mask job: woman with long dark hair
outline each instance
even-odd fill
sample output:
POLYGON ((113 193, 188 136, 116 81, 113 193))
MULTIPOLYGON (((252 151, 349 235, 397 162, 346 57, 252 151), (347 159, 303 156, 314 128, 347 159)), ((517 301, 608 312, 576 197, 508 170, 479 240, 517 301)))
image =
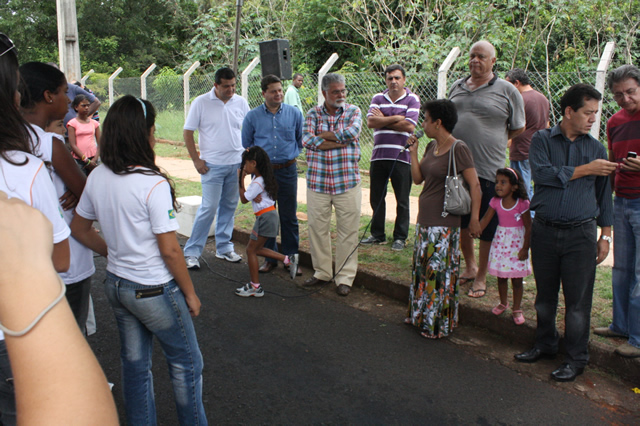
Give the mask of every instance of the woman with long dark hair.
MULTIPOLYGON (((79 169, 64 144, 63 139, 57 134, 44 131, 49 123, 63 119, 67 111, 68 99, 65 99, 67 82, 63 73, 51 65, 39 62, 29 62, 19 67, 22 79, 21 90, 22 96, 21 103, 23 116, 28 120, 34 132, 31 137, 38 142, 33 151, 44 161, 50 163, 52 169, 50 175, 64 211, 64 218, 67 224, 71 224, 74 214, 74 209, 84 189, 86 177, 79 169)), ((86 335, 86 325, 89 309, 91 278, 95 271, 92 251, 71 237, 69 241, 70 253, 70 265, 68 270, 60 275, 66 285, 66 297, 82 332, 86 335)))
POLYGON ((102 163, 90 175, 71 226, 74 237, 108 258, 105 286, 105 291, 117 320, 121 342, 122 382, 127 424, 156 425, 156 417, 151 366, 153 336, 159 340, 168 363, 180 424, 207 425, 202 399, 202 373, 203 363, 191 317, 199 314, 201 305, 188 272, 175 232, 178 228, 175 212, 177 204, 173 187, 169 179, 156 165, 154 152, 155 110, 150 102, 128 95, 121 98, 112 105, 104 121, 101 148, 102 163), (93 220, 99 221, 106 241, 90 241, 93 220))

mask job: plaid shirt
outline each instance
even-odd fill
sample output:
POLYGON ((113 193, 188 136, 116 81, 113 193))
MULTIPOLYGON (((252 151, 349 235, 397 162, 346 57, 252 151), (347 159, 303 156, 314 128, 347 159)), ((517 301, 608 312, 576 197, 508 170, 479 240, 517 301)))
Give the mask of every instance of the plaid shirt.
POLYGON ((325 193, 334 195, 343 193, 359 184, 360 180, 358 164, 360 157, 360 149, 358 140, 362 124, 361 111, 356 105, 346 104, 337 110, 335 115, 329 115, 324 106, 317 106, 308 111, 306 118, 306 127, 303 134, 302 143, 306 150, 306 156, 308 168, 306 176, 308 188, 315 192, 325 193), (326 131, 333 131, 337 138, 337 142, 345 147, 327 150, 317 149, 324 140, 316 135, 326 131))

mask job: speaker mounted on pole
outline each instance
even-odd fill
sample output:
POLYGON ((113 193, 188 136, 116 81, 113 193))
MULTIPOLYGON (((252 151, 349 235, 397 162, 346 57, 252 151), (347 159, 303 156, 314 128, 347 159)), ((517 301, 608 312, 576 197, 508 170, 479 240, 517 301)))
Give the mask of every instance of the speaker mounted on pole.
POLYGON ((292 71, 289 41, 285 39, 275 39, 269 41, 259 42, 260 56, 263 77, 267 75, 272 74, 278 77, 282 80, 290 80, 292 77, 292 71))

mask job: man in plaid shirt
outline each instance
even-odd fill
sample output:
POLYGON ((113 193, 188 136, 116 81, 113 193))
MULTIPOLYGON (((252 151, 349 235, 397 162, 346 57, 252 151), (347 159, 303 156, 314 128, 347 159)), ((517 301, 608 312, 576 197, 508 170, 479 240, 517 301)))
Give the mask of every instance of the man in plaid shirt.
POLYGON ((361 208, 361 188, 358 164, 360 157, 360 149, 358 140, 362 123, 360 110, 357 106, 345 103, 347 93, 344 76, 331 73, 325 75, 322 80, 321 87, 325 100, 324 104, 311 109, 307 114, 302 143, 305 149, 308 167, 307 174, 307 207, 310 248, 313 266, 315 271, 314 276, 303 284, 307 286, 327 284, 333 277, 330 225, 332 205, 335 209, 337 230, 336 253, 335 263, 337 268, 335 279, 337 294, 344 296, 348 295, 357 271, 358 262, 357 251, 359 223, 361 208))

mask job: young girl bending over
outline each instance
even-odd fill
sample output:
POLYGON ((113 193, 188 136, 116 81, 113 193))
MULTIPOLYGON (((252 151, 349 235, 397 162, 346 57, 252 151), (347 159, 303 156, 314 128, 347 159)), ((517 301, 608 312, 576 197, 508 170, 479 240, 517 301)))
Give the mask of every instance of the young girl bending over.
POLYGON ((99 143, 100 139, 100 133, 99 122, 92 119, 89 115, 89 109, 90 103, 88 98, 84 95, 77 95, 72 102, 72 106, 77 113, 77 116, 69 121, 67 125, 69 143, 74 157, 81 168, 87 175, 97 166, 97 162, 100 155, 99 143))
POLYGON ((177 205, 173 188, 167 177, 156 165, 154 152, 155 110, 148 101, 125 95, 112 105, 105 120, 102 142, 102 163, 89 177, 71 225, 73 235, 81 242, 108 258, 104 288, 117 322, 121 343, 122 382, 127 425, 156 425, 153 379, 151 371, 154 335, 161 344, 168 366, 180 425, 207 425, 202 396, 202 377, 203 361, 191 317, 199 314, 201 305, 188 272, 175 232, 178 228, 175 212, 177 205), (95 219, 100 222, 106 243, 92 244, 86 237, 94 234, 92 224, 95 219))
POLYGON ((259 281, 259 267, 258 256, 269 257, 283 262, 285 266, 289 265, 290 278, 295 279, 298 267, 298 254, 287 256, 263 247, 267 239, 277 237, 279 229, 279 217, 275 207, 275 200, 277 196, 277 185, 271 164, 268 155, 261 147, 254 146, 249 148, 243 153, 241 168, 239 172, 239 188, 240 198, 243 204, 251 201, 256 219, 246 250, 248 264, 250 272, 251 282, 237 289, 235 294, 242 297, 264 297, 264 292, 259 281), (250 184, 245 191, 244 180, 246 175, 254 175, 250 184))
POLYGON ((528 258, 531 230, 531 218, 529 208, 529 201, 523 180, 516 171, 510 168, 503 168, 496 172, 495 196, 490 202, 490 206, 481 221, 482 230, 486 227, 497 211, 499 223, 490 250, 488 272, 498 278, 498 288, 501 302, 491 312, 496 315, 501 315, 508 307, 508 279, 511 278, 513 290, 513 299, 512 316, 516 325, 523 325, 525 320, 521 307, 521 302, 523 294, 523 278, 531 274, 531 269, 528 258))

